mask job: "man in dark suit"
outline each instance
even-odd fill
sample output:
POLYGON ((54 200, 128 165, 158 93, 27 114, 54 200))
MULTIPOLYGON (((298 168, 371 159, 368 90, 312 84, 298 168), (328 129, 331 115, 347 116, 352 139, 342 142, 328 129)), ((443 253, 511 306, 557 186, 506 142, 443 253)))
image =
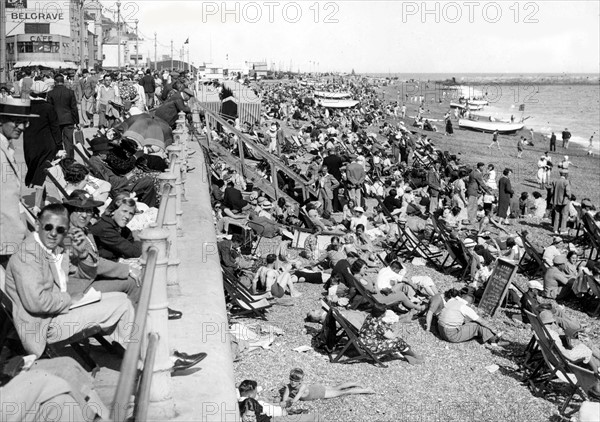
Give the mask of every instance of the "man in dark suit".
POLYGON ((477 220, 478 198, 479 194, 483 191, 490 193, 489 187, 484 183, 482 170, 485 164, 479 161, 476 168, 470 173, 467 185, 467 189, 468 203, 467 207, 468 213, 468 218, 471 224, 476 224, 477 220))
POLYGON ((79 126, 79 115, 75 93, 64 85, 64 76, 60 74, 55 77, 55 86, 53 90, 49 92, 47 96, 48 100, 54 107, 58 116, 58 120, 62 135, 63 145, 68 157, 74 158, 73 134, 75 125, 79 126))
POLYGON ((139 83, 144 89, 146 97, 146 102, 148 109, 154 108, 154 98, 155 94, 156 86, 154 78, 151 73, 150 69, 147 69, 144 76, 140 79, 139 83))
POLYGON ((183 91, 174 93, 169 99, 156 109, 155 116, 167 122, 172 129, 175 129, 176 125, 176 121, 178 117, 178 113, 182 111, 188 114, 192 112, 186 103, 189 99, 194 96, 193 92, 186 87, 183 91))
POLYGON ((560 179, 553 183, 552 196, 552 203, 554 207, 553 212, 553 228, 555 234, 566 232, 566 225, 569 215, 569 209, 571 194, 571 187, 570 182, 567 178, 568 174, 561 170, 560 175, 560 179))

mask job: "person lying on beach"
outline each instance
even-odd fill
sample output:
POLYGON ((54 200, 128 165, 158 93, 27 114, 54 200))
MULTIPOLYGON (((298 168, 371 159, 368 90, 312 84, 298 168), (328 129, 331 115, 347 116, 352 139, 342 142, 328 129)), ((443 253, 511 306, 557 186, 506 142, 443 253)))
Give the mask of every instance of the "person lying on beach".
POLYGON ((375 394, 374 390, 364 387, 362 384, 354 382, 347 382, 332 386, 327 386, 320 384, 308 384, 304 383, 304 371, 300 368, 295 368, 290 372, 289 383, 285 387, 281 403, 281 407, 289 408, 299 401, 309 401, 334 398, 347 395, 360 394, 375 394))

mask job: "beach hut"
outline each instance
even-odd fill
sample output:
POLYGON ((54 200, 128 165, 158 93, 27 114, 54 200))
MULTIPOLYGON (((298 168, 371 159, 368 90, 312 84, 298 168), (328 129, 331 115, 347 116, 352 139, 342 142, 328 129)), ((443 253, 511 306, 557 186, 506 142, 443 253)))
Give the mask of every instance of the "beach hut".
MULTIPOLYGON (((261 100, 253 90, 237 82, 227 80, 223 82, 223 86, 227 87, 233 93, 233 97, 225 98, 222 101, 220 97, 221 88, 217 87, 213 84, 202 84, 198 87, 197 96, 197 101, 204 107, 216 113, 223 115, 226 119, 231 120, 232 115, 235 115, 237 110, 237 116, 241 124, 248 122, 252 124, 260 121, 261 111, 261 100)), ((209 116, 207 121, 213 127, 218 126, 209 116)))

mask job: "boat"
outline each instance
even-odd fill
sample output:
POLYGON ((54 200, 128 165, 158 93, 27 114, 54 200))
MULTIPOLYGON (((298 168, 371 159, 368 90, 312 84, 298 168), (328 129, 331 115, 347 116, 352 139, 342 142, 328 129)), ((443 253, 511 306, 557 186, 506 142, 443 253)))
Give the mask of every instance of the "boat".
POLYGON ((483 105, 479 105, 468 103, 470 104, 466 104, 451 102, 450 105, 451 108, 466 109, 473 111, 475 111, 483 109, 483 105))
POLYGON ((491 133, 497 130, 501 134, 513 134, 520 130, 524 127, 524 122, 514 122, 514 123, 499 121, 479 120, 463 119, 459 119, 459 128, 478 131, 484 132, 491 133))
POLYGON ((489 105, 489 103, 487 100, 479 99, 469 99, 471 100, 467 100, 467 104, 471 105, 484 106, 489 105))
POLYGON ((318 102, 322 107, 331 108, 350 108, 355 106, 360 102, 356 100, 352 100, 338 99, 339 100, 332 99, 322 99, 318 102))
POLYGON ((314 94, 315 97, 330 99, 348 99, 352 97, 352 94, 347 92, 335 92, 319 91, 315 91, 314 94))

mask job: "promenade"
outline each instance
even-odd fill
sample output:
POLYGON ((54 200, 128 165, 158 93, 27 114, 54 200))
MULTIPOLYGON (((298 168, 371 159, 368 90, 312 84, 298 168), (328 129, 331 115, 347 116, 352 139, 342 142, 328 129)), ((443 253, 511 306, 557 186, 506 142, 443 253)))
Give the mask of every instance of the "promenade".
MULTIPOLYGON (((168 322, 168 340, 170 349, 190 353, 206 352, 208 356, 197 366, 170 378, 170 394, 172 401, 153 402, 152 393, 149 419, 154 415, 154 420, 166 420, 161 415, 172 413, 167 419, 181 421, 239 421, 235 394, 233 364, 229 343, 226 336, 227 324, 223 288, 212 213, 209 198, 209 186, 202 152, 197 142, 188 142, 188 152, 192 154, 188 160, 188 166, 196 169, 188 174, 185 186, 185 199, 182 203, 182 235, 176 239, 179 262, 179 286, 168 286, 169 307, 184 312, 181 319, 168 322)), ((101 367, 94 380, 94 385, 105 405, 111 406, 120 372, 121 359, 107 354, 100 347, 92 346, 92 356, 101 367)), ((16 157, 21 169, 26 170, 23 154, 23 138, 15 141, 16 157)), ((33 204, 33 190, 23 187, 23 195, 28 204, 33 204)), ((84 129, 84 136, 91 139, 95 133, 95 129, 84 129)), ((166 392, 162 385, 160 391, 166 392)))

